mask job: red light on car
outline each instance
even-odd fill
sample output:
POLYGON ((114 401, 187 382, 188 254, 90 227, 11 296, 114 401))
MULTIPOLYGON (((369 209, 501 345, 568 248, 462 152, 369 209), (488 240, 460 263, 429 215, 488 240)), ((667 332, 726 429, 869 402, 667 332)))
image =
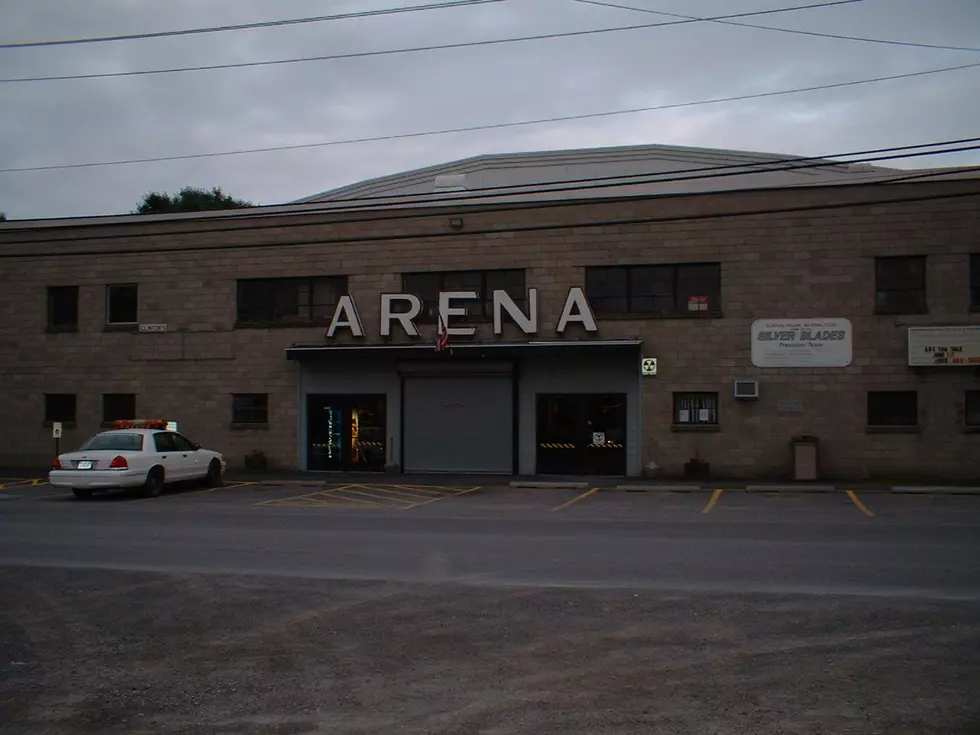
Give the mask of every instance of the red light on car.
POLYGON ((122 456, 116 456, 110 464, 110 469, 128 469, 128 463, 126 459, 122 456))
POLYGON ((62 466, 59 459, 55 457, 53 464, 52 469, 58 470, 62 469, 62 466))

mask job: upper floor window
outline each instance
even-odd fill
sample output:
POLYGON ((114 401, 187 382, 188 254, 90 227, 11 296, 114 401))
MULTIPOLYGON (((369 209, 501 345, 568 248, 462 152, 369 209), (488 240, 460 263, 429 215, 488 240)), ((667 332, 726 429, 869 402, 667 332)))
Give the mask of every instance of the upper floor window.
POLYGON ((114 284, 107 286, 106 294, 106 323, 110 325, 130 325, 138 323, 138 284, 114 284))
POLYGON ((892 256, 875 258, 876 312, 888 314, 906 314, 925 313, 927 309, 926 298, 926 256, 892 256))
POLYGON ((718 314, 721 309, 720 263, 684 263, 659 265, 601 266, 586 268, 586 290, 590 305, 597 316, 606 315, 668 316, 718 314))
POLYGON ((347 276, 323 276, 319 277, 303 277, 239 280, 237 298, 237 322, 243 324, 298 324, 322 322, 329 322, 341 297, 347 293, 347 276))
POLYGON ((232 394, 232 422, 238 424, 268 424, 268 394, 232 394))
POLYGON ((526 294, 524 269, 500 269, 496 270, 483 270, 407 273, 402 276, 402 291, 418 296, 422 300, 423 307, 418 323, 436 323, 438 316, 439 293, 451 291, 474 291, 477 295, 477 301, 461 301, 453 305, 466 306, 469 321, 490 321, 493 317, 493 292, 498 290, 506 292, 521 309, 525 308, 526 294))
POLYGON ((130 420, 135 419, 136 407, 136 396, 133 394, 103 394, 103 423, 107 423, 122 420, 130 420))
POLYGON ((980 390, 965 391, 965 407, 964 416, 966 426, 980 428, 980 390))
POLYGON ((76 394, 45 394, 44 420, 46 423, 59 422, 64 422, 68 423, 76 421, 76 394))
POLYGON ((78 325, 78 310, 79 292, 77 286, 59 286, 47 288, 47 330, 54 332, 70 332, 77 331, 78 325))
POLYGON ((706 392, 696 393, 674 393, 674 416, 673 420, 675 425, 717 425, 719 421, 718 392, 706 392))
POLYGON ((980 310, 980 254, 972 254, 970 257, 970 304, 973 309, 980 310))
POLYGON ((869 391, 867 395, 867 426, 916 426, 918 422, 917 391, 869 391))

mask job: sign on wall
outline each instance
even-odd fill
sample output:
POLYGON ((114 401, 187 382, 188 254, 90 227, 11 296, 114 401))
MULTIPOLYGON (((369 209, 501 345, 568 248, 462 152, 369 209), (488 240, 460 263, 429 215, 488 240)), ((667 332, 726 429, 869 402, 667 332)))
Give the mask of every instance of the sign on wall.
POLYGON ((930 327, 909 327, 908 332, 908 364, 915 367, 926 366, 980 366, 980 325, 968 326, 930 327))
POLYGON ((846 367, 852 362, 852 326, 849 320, 840 318, 823 319, 763 319, 754 321, 751 328, 751 357, 753 365, 764 368, 793 367, 807 368, 818 367, 846 367))

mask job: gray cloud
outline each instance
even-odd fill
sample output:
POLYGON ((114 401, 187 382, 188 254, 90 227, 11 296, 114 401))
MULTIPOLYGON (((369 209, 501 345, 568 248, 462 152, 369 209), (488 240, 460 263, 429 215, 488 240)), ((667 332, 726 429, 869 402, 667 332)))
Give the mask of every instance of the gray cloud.
MULTIPOLYGON (((0 86, 0 167, 61 164, 297 144, 640 107, 831 83, 980 61, 980 54, 877 45, 703 23, 508 45, 220 71, 0 86)), ((973 136, 980 116, 980 68, 871 85, 746 101, 481 132, 239 156, 86 169, 0 174, 0 208, 13 218, 108 214, 130 211, 148 190, 174 191, 185 185, 220 186, 233 195, 264 204, 279 203, 358 180, 481 153, 645 143, 677 144, 814 155, 973 136)), ((495 5, 211 35, 51 48, 0 50, 0 77, 101 72, 343 53, 652 22, 670 18, 558 0, 513 0, 495 5)), ((4 3, 1 38, 8 41, 138 32, 273 19, 286 11, 255 0, 210 6, 187 0, 149 6, 118 0, 34 0, 30 3, 4 3)), ((973 1, 868 0, 850 5, 759 17, 748 21, 789 28, 942 44, 977 45, 980 5, 973 1)), ((732 11, 725 0, 619 0, 626 5, 708 16, 732 11)), ((980 164, 980 156, 973 152, 886 164, 902 166, 980 164)), ((305 0, 289 3, 289 17, 324 14, 323 3, 305 0)), ((348 12, 395 3, 331 2, 330 12, 348 12)), ((740 4, 739 10, 788 7, 799 2, 780 0, 778 5, 740 4)))

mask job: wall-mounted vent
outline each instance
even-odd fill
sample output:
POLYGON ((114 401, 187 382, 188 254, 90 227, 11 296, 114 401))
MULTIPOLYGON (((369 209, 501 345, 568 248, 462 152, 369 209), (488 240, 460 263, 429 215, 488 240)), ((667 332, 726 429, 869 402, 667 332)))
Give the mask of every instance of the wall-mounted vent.
POLYGON ((759 384, 757 380, 742 379, 744 380, 734 380, 734 398, 745 400, 756 399, 759 397, 759 384))

